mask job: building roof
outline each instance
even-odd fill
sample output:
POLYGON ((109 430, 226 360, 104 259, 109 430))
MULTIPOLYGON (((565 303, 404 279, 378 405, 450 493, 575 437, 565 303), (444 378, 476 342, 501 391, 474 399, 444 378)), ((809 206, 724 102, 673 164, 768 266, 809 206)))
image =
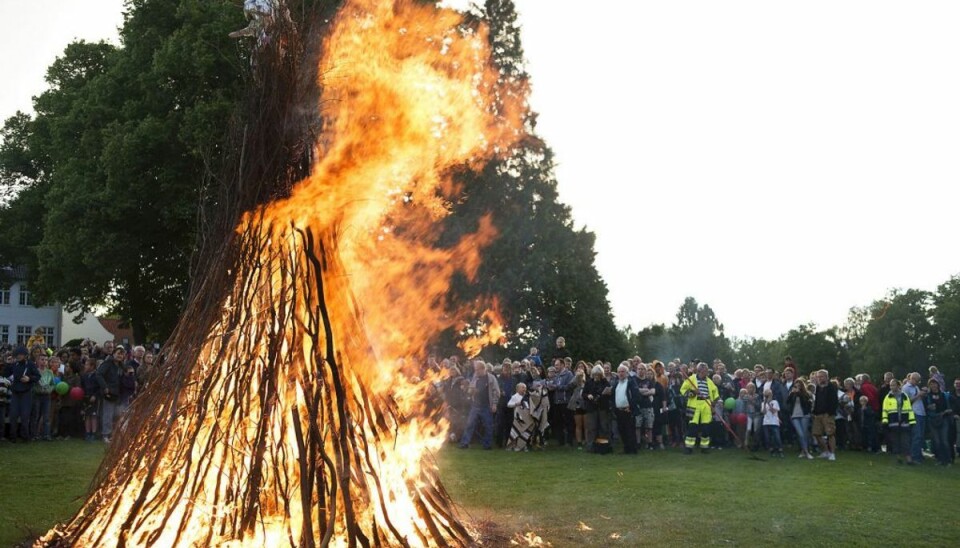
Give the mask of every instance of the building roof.
MULTIPOLYGON (((132 328, 119 319, 106 318, 98 317, 100 324, 109 332, 113 335, 113 340, 118 343, 123 342, 125 338, 129 344, 134 342, 134 341, 132 328)), ((99 343, 103 341, 95 341, 99 343)))
POLYGON ((26 281, 28 278, 29 270, 26 266, 20 265, 18 266, 10 266, 0 267, 0 280, 6 281, 13 283, 20 281, 26 281))

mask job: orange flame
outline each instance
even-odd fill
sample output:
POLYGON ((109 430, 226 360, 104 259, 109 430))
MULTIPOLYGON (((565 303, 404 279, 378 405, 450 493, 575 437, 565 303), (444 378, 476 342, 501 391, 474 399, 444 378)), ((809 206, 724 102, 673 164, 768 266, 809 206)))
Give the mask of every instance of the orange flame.
MULTIPOLYGON (((427 379, 407 378, 395 364, 420 356, 435 333, 462 324, 461 311, 446 310, 451 278, 460 272, 471 280, 480 265, 480 251, 498 235, 488 216, 481 220, 475 232, 451 247, 438 246, 437 222, 447 214, 458 187, 447 175, 454 168, 479 165, 520 138, 522 105, 494 101, 523 101, 522 95, 495 95, 499 73, 492 67, 484 27, 464 24, 461 14, 412 0, 347 0, 335 19, 320 62, 324 130, 317 144, 317 163, 309 177, 295 185, 289 196, 247 215, 236 229, 243 233, 265 226, 270 239, 261 256, 254 306, 235 312, 233 298, 224 304, 224 315, 240 314, 245 331, 210 333, 195 366, 196 374, 217 379, 209 394, 219 394, 238 378, 227 363, 238 358, 232 344, 255 348, 249 363, 275 362, 285 383, 274 402, 252 401, 239 426, 233 412, 178 415, 173 427, 178 451, 192 459, 164 461, 164 485, 139 469, 126 485, 109 486, 92 498, 114 498, 112 511, 98 514, 76 544, 83 545, 151 542, 157 545, 258 545, 303 544, 301 524, 320 517, 303 515, 302 507, 263 497, 257 524, 241 538, 216 535, 235 524, 226 518, 233 508, 211 502, 229 499, 230 484, 246 478, 257 465, 251 452, 257 429, 268 423, 269 455, 284 466, 262 467, 261 484, 283 491, 282 500, 297 500, 302 479, 296 439, 317 426, 304 420, 315 392, 333 383, 333 372, 315 362, 325 338, 287 335, 279 357, 257 343, 265 332, 292 323, 316 330, 316 311, 322 299, 330 313, 322 321, 340 336, 337 359, 347 391, 319 429, 333 455, 332 432, 346 432, 358 457, 348 481, 364 486, 353 499, 356 525, 338 517, 333 544, 342 544, 348 526, 370 531, 373 524, 391 523, 397 536, 411 545, 428 545, 422 506, 412 502, 424 487, 423 471, 436 471, 427 454, 442 446, 444 427, 428 420, 427 379), (199 495, 171 501, 156 517, 126 520, 136 499, 152 501, 160 489, 182 482, 182 476, 202 487, 199 495), (307 274, 313 266, 298 252, 313 246, 323 251, 324 288, 316 288, 307 274), (371 395, 397 411, 395 424, 376 412, 371 395)), ((500 316, 493 310, 482 313, 481 332, 463 346, 469 354, 503 338, 500 316)), ((270 379, 258 373, 242 380, 250 393, 261 391, 270 379)))
POLYGON ((506 340, 506 334, 503 320, 499 311, 499 303, 495 298, 492 307, 484 311, 476 325, 468 326, 462 333, 471 335, 458 345, 470 359, 478 356, 483 349, 491 345, 503 344, 506 340))

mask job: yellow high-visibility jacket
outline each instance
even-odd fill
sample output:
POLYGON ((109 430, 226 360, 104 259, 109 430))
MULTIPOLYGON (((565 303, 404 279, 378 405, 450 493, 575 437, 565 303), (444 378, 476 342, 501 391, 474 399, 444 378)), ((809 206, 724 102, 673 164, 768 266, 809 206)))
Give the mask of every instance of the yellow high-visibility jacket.
POLYGON ((709 377, 704 379, 707 384, 709 396, 705 399, 700 396, 697 375, 693 374, 685 380, 681 386, 680 393, 687 396, 687 414, 691 422, 699 424, 706 424, 711 422, 712 418, 711 404, 719 398, 719 392, 716 386, 709 377))
POLYGON ((910 398, 905 394, 901 392, 901 405, 899 410, 897 407, 897 398, 892 394, 888 394, 884 399, 882 407, 882 424, 893 426, 908 426, 916 424, 915 417, 910 398))

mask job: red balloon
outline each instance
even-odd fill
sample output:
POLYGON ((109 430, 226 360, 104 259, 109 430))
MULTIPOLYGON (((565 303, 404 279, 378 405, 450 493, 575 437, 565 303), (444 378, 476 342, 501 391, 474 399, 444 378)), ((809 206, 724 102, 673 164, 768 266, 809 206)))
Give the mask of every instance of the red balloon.
POLYGON ((745 425, 747 422, 747 415, 742 413, 736 413, 731 415, 731 419, 734 424, 741 425, 745 425))
POLYGON ((74 387, 70 389, 69 394, 70 399, 74 401, 79 401, 83 399, 85 395, 84 390, 80 387, 74 387))

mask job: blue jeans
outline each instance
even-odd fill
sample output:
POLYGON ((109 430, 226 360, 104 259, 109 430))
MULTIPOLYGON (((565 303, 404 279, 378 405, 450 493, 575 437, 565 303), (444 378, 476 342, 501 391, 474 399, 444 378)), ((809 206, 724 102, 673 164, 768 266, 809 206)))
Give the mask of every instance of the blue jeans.
POLYGON ((798 438, 800 447, 802 451, 809 451, 809 435, 811 420, 811 416, 803 416, 801 417, 793 417, 791 421, 798 438))
POLYGON ((15 439, 18 435, 17 422, 19 418, 20 424, 20 437, 25 440, 30 440, 30 420, 32 409, 33 394, 30 390, 26 392, 13 392, 10 394, 9 419, 11 434, 11 438, 15 439))
POLYGON ((946 464, 951 462, 952 458, 948 443, 948 424, 947 420, 953 420, 949 418, 940 418, 939 423, 935 426, 932 421, 929 421, 932 447, 937 460, 940 464, 946 464))
POLYGON ((491 410, 487 407, 483 407, 471 406, 466 427, 460 442, 461 447, 468 447, 470 443, 478 421, 483 421, 483 433, 482 444, 485 449, 492 448, 493 440, 493 416, 491 410))
POLYGON ((764 425, 763 428, 768 448, 772 451, 782 451, 782 446, 780 428, 778 425, 764 425))
POLYGON ((924 443, 926 430, 926 415, 916 415, 915 418, 916 422, 912 432, 911 449, 911 455, 914 462, 922 462, 923 458, 922 451, 924 447, 924 443))
POLYGON ((33 399, 31 421, 31 437, 36 438, 40 437, 49 438, 51 434, 51 418, 50 414, 51 398, 50 394, 35 394, 33 399))

